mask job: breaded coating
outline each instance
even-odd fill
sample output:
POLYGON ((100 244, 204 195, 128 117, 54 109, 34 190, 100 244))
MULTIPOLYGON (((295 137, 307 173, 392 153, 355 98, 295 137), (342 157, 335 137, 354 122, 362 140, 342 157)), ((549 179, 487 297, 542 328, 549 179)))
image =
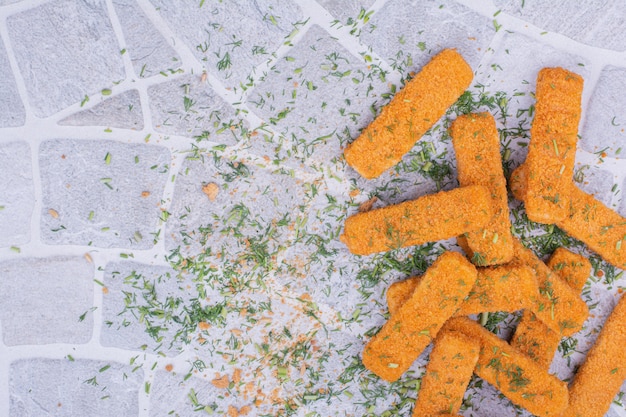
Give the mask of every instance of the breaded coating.
POLYGON ((489 189, 482 186, 468 186, 424 196, 414 200, 354 215, 348 218, 345 223, 344 232, 339 238, 345 244, 353 254, 365 255, 450 238, 485 226, 492 217, 489 189))
MULTIPOLYGON (((626 269, 626 219, 590 195, 581 190, 571 182, 571 197, 568 216, 564 220, 554 223, 569 235, 583 242, 607 262, 621 269, 626 269)), ((515 169, 511 176, 511 189, 515 197, 525 202, 529 194, 526 180, 528 176, 526 164, 515 169)))
POLYGON ((447 319, 457 310, 458 306, 471 290, 477 275, 475 267, 460 254, 453 252, 444 252, 424 274, 410 297, 369 342, 365 347, 362 356, 364 366, 383 379, 391 382, 397 380, 411 365, 433 339, 447 319))
POLYGON ((589 352, 584 363, 580 367, 570 387, 570 403, 562 417, 602 417, 609 409, 611 403, 620 390, 622 384, 626 378, 626 320, 626 298, 622 297, 605 323, 594 345, 589 352))
POLYGON ((560 335, 552 330, 536 317, 536 315, 529 310, 525 310, 522 315, 510 343, 514 347, 525 354, 540 365, 544 369, 548 369, 550 366, 561 339, 560 335))
MULTIPOLYGON (((505 311, 510 312, 533 307, 540 296, 536 276, 532 269, 524 265, 507 264, 499 266, 483 268, 477 268, 477 280, 468 295, 454 315, 463 316, 485 312, 505 311)), ((413 277, 406 280, 394 283, 387 289, 387 302, 390 314, 393 315, 410 297, 413 290, 418 284, 420 277, 413 277)))
POLYGON ((520 262, 532 268, 535 272, 539 287, 540 297, 531 309, 534 314, 552 330, 561 336, 569 336, 580 330, 588 316, 588 308, 577 292, 573 290, 561 279, 548 268, 531 250, 524 247, 519 240, 514 239, 515 262, 520 262))
MULTIPOLYGON (((561 339, 560 335, 550 329, 529 310, 523 312, 521 319, 511 340, 511 345, 523 352, 547 369, 552 361, 561 339)), ((585 257, 575 254, 564 248, 558 248, 551 257, 547 266, 572 288, 575 292, 580 293, 590 272, 591 264, 585 257)))
POLYGON ((470 84, 473 78, 472 69, 455 49, 445 49, 437 55, 410 81, 394 97, 382 110, 372 123, 364 129, 358 138, 346 147, 344 154, 347 163, 366 179, 374 178, 399 162, 402 158, 428 130, 444 115, 446 111, 461 95, 470 84))
POLYGON ((480 344, 477 340, 472 339, 459 332, 443 331, 438 334, 421 382, 421 385, 413 411, 413 417, 434 416, 456 413, 460 410, 464 395, 473 373, 479 356, 480 344))
POLYGON ((535 115, 530 132, 531 139, 526 164, 528 168, 528 189, 531 190, 526 200, 526 211, 529 219, 536 222, 551 224, 562 220, 567 216, 578 134, 578 129, 581 113, 581 99, 583 87, 583 79, 579 75, 561 68, 544 68, 539 73, 537 78, 535 115))
POLYGON ((568 392, 566 384, 548 372, 527 356, 469 318, 461 317, 456 317, 447 321, 442 331, 451 330, 461 332, 480 342, 481 346, 479 357, 475 371, 477 375, 497 388, 514 403, 527 409, 530 413, 542 417, 560 416, 562 411, 568 406, 568 392))
POLYGON ((494 118, 488 113, 461 115, 453 123, 450 130, 457 160, 458 179, 461 186, 474 185, 485 185, 491 192, 491 203, 494 214, 492 221, 485 227, 459 237, 458 240, 466 240, 469 250, 468 255, 476 265, 483 266, 501 264, 511 261, 513 254, 513 248, 507 195, 506 182, 503 172, 499 137, 494 118))
POLYGON ((588 259, 582 255, 576 254, 562 247, 561 248, 557 248, 548 261, 547 266, 552 270, 558 274, 560 278, 564 280, 573 290, 579 293, 581 292, 591 272, 592 265, 588 259))

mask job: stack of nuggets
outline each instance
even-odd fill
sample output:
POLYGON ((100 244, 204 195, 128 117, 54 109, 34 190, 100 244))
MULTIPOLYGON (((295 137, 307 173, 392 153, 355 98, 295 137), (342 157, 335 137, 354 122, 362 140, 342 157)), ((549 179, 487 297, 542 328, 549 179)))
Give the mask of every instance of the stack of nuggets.
MULTIPOLYGON (((539 416, 559 416, 567 409, 567 416, 581 417, 580 410, 591 406, 589 398, 573 401, 565 383, 548 373, 548 368, 560 339, 581 329, 589 311, 579 296, 590 270, 589 260, 563 249, 557 250, 547 266, 511 235, 506 184, 501 163, 498 134, 493 117, 486 113, 459 116, 450 129, 458 164, 459 188, 400 204, 348 217, 341 239, 353 253, 364 255, 456 236, 459 243, 478 269, 457 253, 445 252, 423 275, 393 284, 386 295, 391 318, 363 349, 363 364, 386 381, 396 381, 432 340, 434 345, 414 410, 413 416, 454 415, 460 410, 463 394, 473 372, 494 385, 512 401, 539 416), (505 342, 465 316, 484 312, 525 310, 512 343, 505 342), (455 374, 444 372, 451 367, 455 374)), ((526 202, 529 217, 534 221, 557 224, 594 248, 614 243, 614 251, 597 250, 604 258, 613 260, 618 267, 626 267, 620 242, 626 238, 626 222, 608 214, 600 203, 592 203, 571 184, 580 111, 583 78, 560 68, 547 68, 540 72, 537 85, 537 111, 531 132, 532 140, 526 165, 515 173, 512 185, 514 195, 526 202), (581 204, 586 204, 587 221, 591 226, 582 227, 581 204), (601 230, 600 237, 592 235, 601 230)), ((422 101, 431 116, 415 130, 414 121, 425 90, 437 67, 444 79, 465 72, 455 51, 445 50, 415 77, 416 86, 408 85, 345 152, 347 162, 366 178, 375 177, 397 162, 445 111, 460 94, 459 88, 470 81, 444 83, 436 80, 447 100, 422 101), (455 63, 449 72, 440 69, 443 61, 455 63)), ((614 352, 616 344, 626 342, 623 332, 613 329, 619 321, 626 319, 626 307, 617 308, 611 319, 613 337, 604 333, 593 352, 609 351, 625 371, 612 371, 615 388, 626 376, 626 356, 614 352)), ((608 362, 603 353, 591 355, 586 372, 580 372, 572 389, 572 396, 585 389, 600 389, 594 372, 606 377, 608 362)))

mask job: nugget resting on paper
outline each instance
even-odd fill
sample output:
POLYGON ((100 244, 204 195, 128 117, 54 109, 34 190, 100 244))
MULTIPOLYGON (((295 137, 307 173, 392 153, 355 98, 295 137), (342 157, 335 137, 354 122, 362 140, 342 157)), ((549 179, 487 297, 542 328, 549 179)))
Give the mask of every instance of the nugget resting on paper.
POLYGON ((347 163, 365 178, 374 178, 399 162, 402 158, 428 130, 444 115, 446 111, 461 95, 470 84, 473 77, 472 70, 460 54, 453 49, 445 49, 437 55, 410 81, 394 97, 389 104, 385 106, 371 124, 365 128, 357 139, 346 147, 344 154, 347 163))
POLYGON ((479 342, 459 332, 443 331, 438 334, 421 382, 421 385, 413 411, 413 416, 418 417, 457 413, 462 405, 463 398, 477 362, 480 348, 479 342))
POLYGON ((513 251, 506 184, 506 180, 504 176, 500 151, 500 141, 494 118, 488 113, 479 113, 460 116, 454 121, 450 129, 457 162, 458 179, 461 186, 474 185, 483 185, 489 188, 491 192, 491 203, 494 214, 492 221, 485 227, 459 237, 458 239, 467 241, 465 247, 469 248, 468 255, 476 265, 482 266, 502 264, 510 261, 513 256, 513 251))
POLYGON ((570 403, 562 417, 602 417, 608 411, 612 401, 619 391, 626 377, 626 331, 626 297, 622 297, 605 323, 594 345, 589 352, 585 360, 578 370, 570 387, 570 403))
POLYGON ((582 255, 576 254, 562 247, 556 249, 548 261, 547 266, 569 285, 573 290, 579 293, 581 292, 591 272, 592 265, 588 259, 582 255))
POLYGON ((481 346, 479 357, 475 371, 477 375, 498 389, 515 404, 525 408, 533 414, 542 417, 560 416, 562 411, 568 406, 568 394, 567 385, 541 367, 531 359, 477 323, 465 317, 454 317, 447 321, 442 331, 458 331, 480 342, 481 346))
MULTIPOLYGON (((460 306, 454 316, 463 316, 485 312, 507 311, 511 312, 532 307, 540 296, 534 270, 524 265, 512 265, 508 264, 494 267, 477 268, 477 280, 466 298, 460 306)), ((387 289, 387 302, 390 314, 394 314, 409 297, 419 281, 420 277, 413 277, 406 280, 394 283, 387 289)))
POLYGON ((414 200, 354 215, 348 218, 345 223, 344 231, 340 238, 354 254, 365 255, 450 238, 483 227, 491 220, 492 212, 488 188, 481 186, 468 186, 424 196, 414 200))
POLYGON ((561 68, 544 68, 539 72, 537 80, 535 113, 530 132, 531 139, 529 145, 528 156, 525 163, 528 167, 528 189, 531 190, 526 201, 526 211, 529 219, 536 222, 551 224, 564 219, 567 215, 578 135, 578 126, 580 121, 583 80, 579 75, 561 68))
POLYGON ((555 274, 529 249, 525 248, 519 240, 514 239, 515 262, 520 262, 530 267, 535 271, 541 296, 531 309, 534 314, 552 330, 561 336, 569 336, 581 329, 588 316, 588 308, 577 292, 573 290, 555 274))
MULTIPOLYGON (((530 311, 524 311, 511 340, 511 345, 522 351, 546 369, 550 366, 561 339, 559 334, 551 330, 530 311)), ((551 257, 547 265, 556 275, 570 286, 575 291, 579 294, 590 272, 591 264, 585 257, 575 254, 564 248, 558 248, 551 257)))
MULTIPOLYGON (((583 242, 607 262, 621 269, 626 269, 626 219, 596 199, 591 195, 586 193, 571 183, 571 196, 568 215, 564 220, 554 223, 572 237, 583 242)), ((525 202, 528 196, 527 179, 528 174, 526 165, 522 165, 511 174, 511 190, 516 198, 525 202)))
POLYGON ((426 271, 410 297, 369 342, 365 347, 362 356, 365 367, 387 381, 395 381, 406 371, 437 334, 442 325, 455 312, 474 284, 477 275, 475 267, 460 254, 453 252, 445 252, 426 271))

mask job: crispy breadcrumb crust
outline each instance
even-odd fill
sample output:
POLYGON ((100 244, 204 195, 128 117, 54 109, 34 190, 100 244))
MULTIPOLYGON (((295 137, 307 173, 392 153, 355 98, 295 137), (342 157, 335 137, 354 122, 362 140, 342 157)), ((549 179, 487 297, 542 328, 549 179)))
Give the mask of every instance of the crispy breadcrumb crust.
POLYGON ((553 223, 563 220, 567 215, 578 135, 578 129, 581 113, 581 99, 583 87, 583 80, 581 76, 561 68, 544 68, 539 72, 537 80, 535 114, 530 131, 531 139, 526 163, 528 167, 528 189, 531 190, 526 201, 526 211, 530 220, 542 223, 553 223))
MULTIPOLYGON (((570 199, 568 216, 555 224, 569 235, 585 243, 590 249, 594 251, 609 263, 621 269, 626 269, 626 219, 590 195, 581 190, 570 181, 570 199)), ((511 174, 510 187, 515 198, 526 202, 530 193, 527 187, 528 174, 526 164, 519 167, 511 174)))
POLYGON ((484 228, 466 234, 457 238, 467 240, 468 256, 479 266, 502 264, 509 262, 513 256, 513 247, 507 195, 506 182, 503 171, 499 137, 494 118, 488 113, 479 113, 460 116, 454 121, 450 129, 457 162, 458 179, 461 186, 474 185, 482 185, 488 187, 491 192, 491 203, 494 214, 492 221, 484 228))
POLYGON ((469 86, 473 78, 473 71, 460 54, 453 49, 445 49, 437 55, 410 81, 404 87, 379 114, 371 124, 365 128, 357 139, 346 147, 344 154, 347 163, 366 179, 374 178, 397 163, 432 126, 444 115, 446 111, 461 95, 469 86))
POLYGON ((590 261, 586 257, 572 252, 565 248, 561 247, 556 249, 547 263, 548 267, 555 272, 575 291, 579 293, 581 292, 587 280, 590 275, 592 266, 590 261))
POLYGON ((409 367, 435 337, 446 320, 455 312, 474 284, 477 274, 475 267, 461 255, 455 252, 444 252, 424 274, 410 297, 369 342, 362 353, 362 360, 365 367, 383 379, 391 382, 397 380, 409 367))
POLYGON ((340 238, 354 254, 365 255, 450 238, 485 226, 492 218, 489 189, 479 185, 459 188, 424 196, 414 200, 354 215, 348 218, 345 223, 344 231, 340 238))
POLYGON ((477 340, 472 339, 459 332, 443 331, 438 334, 421 382, 419 393, 412 413, 413 417, 434 416, 449 413, 456 413, 460 410, 465 392, 469 383, 479 356, 480 344, 477 340))
POLYGON ((442 331, 456 331, 464 333, 469 337, 479 341, 481 345, 479 357, 475 371, 476 375, 480 377, 498 389, 514 403, 525 408, 533 414, 542 417, 560 416, 562 411, 568 406, 568 391, 565 383, 552 375, 530 358, 501 339, 474 321, 464 317, 456 317, 447 321, 442 331))
POLYGON ((602 417, 609 410, 611 403, 620 390, 622 384, 626 378, 626 320, 626 298, 622 297, 605 323, 594 345, 589 352, 584 363, 579 368, 570 388, 570 403, 562 417, 602 417))

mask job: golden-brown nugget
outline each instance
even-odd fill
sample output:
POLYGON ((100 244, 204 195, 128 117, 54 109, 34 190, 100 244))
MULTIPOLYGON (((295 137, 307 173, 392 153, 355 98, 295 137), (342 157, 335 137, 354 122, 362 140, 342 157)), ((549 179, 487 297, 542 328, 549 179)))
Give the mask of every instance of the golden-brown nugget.
POLYGON ((444 115, 446 111, 461 95, 470 84, 473 77, 472 70, 460 54, 453 49, 445 49, 424 66, 421 71, 398 92, 387 106, 383 107, 381 112, 370 125, 366 127, 355 141, 348 145, 344 152, 347 163, 366 178, 374 178, 400 161, 422 136, 429 129, 444 115))
POLYGON ((460 254, 453 252, 444 252, 424 274, 409 299, 387 322, 365 347, 362 356, 363 364, 370 370, 386 381, 395 381, 403 374, 437 334, 444 322, 457 310, 458 306, 467 295, 475 282, 477 273, 475 267, 460 254))
POLYGON ((421 382, 421 385, 413 411, 413 416, 417 417, 432 416, 457 413, 460 409, 464 395, 473 373, 479 355, 480 345, 478 341, 468 337, 462 333, 449 331, 442 332, 438 334, 421 382))
POLYGON ((579 293, 581 292, 591 272, 592 265, 588 259, 582 255, 576 254, 562 247, 556 249, 548 261, 547 266, 552 270, 557 273, 559 277, 565 281, 573 290, 579 293))
POLYGON ((474 185, 483 185, 489 188, 491 192, 491 203, 494 214, 492 221, 485 227, 459 237, 458 240, 465 240, 469 249, 468 254, 475 264, 481 266, 502 264, 510 261, 513 256, 513 249, 507 196, 506 181, 503 172, 499 137, 494 118, 488 113, 479 113, 460 116, 453 122, 450 131, 456 156, 458 175, 458 179, 461 186, 474 185))
MULTIPOLYGON (((532 269, 524 265, 508 264, 494 267, 477 268, 477 279, 467 297, 459 307, 454 316, 463 316, 485 312, 507 311, 512 312, 534 306, 540 296, 536 276, 532 269)), ((390 314, 394 314, 400 307, 411 296, 412 292, 419 281, 420 277, 414 277, 392 284, 387 291, 387 302, 390 314)))
MULTIPOLYGON (((561 339, 559 334, 551 330, 530 311, 524 311, 511 340, 511 345, 522 351, 546 369, 550 366, 561 339)), ((558 248, 551 257, 547 265, 558 277, 566 282, 575 292, 580 293, 590 272, 591 264, 585 257, 575 254, 564 248, 558 248)))
POLYGON ((537 78, 535 115, 530 132, 531 139, 526 164, 528 168, 528 189, 532 190, 527 197, 526 211, 530 220, 543 223, 553 223, 563 220, 567 215, 576 149, 581 110, 581 99, 584 80, 579 75, 561 68, 544 68, 539 73, 537 78))
MULTIPOLYGON (((607 262, 621 269, 626 269, 626 219, 590 195, 581 190, 571 182, 571 196, 568 215, 564 220, 554 223, 569 235, 583 242, 607 262)), ((527 187, 527 181, 528 173, 525 163, 512 173, 510 187, 515 197, 525 202, 530 193, 527 187)))
POLYGON ((622 297, 607 320, 594 345, 589 352, 585 361, 580 367, 570 388, 570 402, 568 407, 562 415, 564 417, 603 417, 608 410, 612 401, 619 391, 622 384, 626 378, 626 329, 626 298, 622 297))
POLYGON ((543 417, 560 416, 562 411, 568 406, 568 394, 567 385, 554 376, 549 374, 546 369, 541 367, 531 359, 477 323, 465 317, 456 317, 447 321, 442 331, 451 330, 461 332, 480 342, 481 346, 479 357, 475 371, 477 375, 497 388, 514 403, 525 408, 534 415, 543 417))
POLYGON ((485 226, 492 216, 489 190, 482 186, 468 186, 424 196, 414 200, 354 215, 348 218, 345 223, 344 232, 340 238, 354 254, 365 255, 450 238, 485 226))
POLYGON ((514 239, 515 262, 520 262, 530 267, 535 271, 541 296, 532 308, 533 313, 552 330, 561 336, 569 336, 580 330, 588 316, 588 308, 577 292, 573 290, 544 264, 531 250, 524 247, 519 240, 514 239))

